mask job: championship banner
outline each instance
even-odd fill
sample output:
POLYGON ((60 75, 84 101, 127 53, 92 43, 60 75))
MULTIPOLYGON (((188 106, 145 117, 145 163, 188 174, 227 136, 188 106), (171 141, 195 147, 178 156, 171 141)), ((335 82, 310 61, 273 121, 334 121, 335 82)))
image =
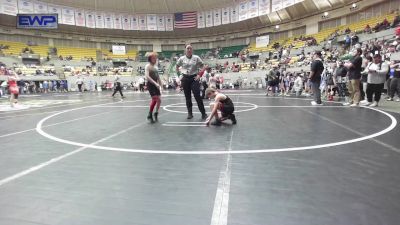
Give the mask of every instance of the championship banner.
POLYGON ((96 28, 96 16, 94 11, 85 11, 85 21, 86 27, 92 28, 96 28))
POLYGON ((173 15, 171 14, 169 14, 165 16, 166 31, 173 31, 174 24, 173 21, 173 15))
POLYGON ((165 21, 165 16, 163 15, 158 15, 157 18, 157 30, 160 31, 164 31, 166 30, 165 21))
POLYGON ((251 18, 253 18, 258 17, 259 13, 258 4, 258 0, 249 0, 248 5, 248 11, 247 16, 248 14, 248 19, 251 18))
POLYGON ((17 0, 0 0, 0 13, 10 15, 16 16, 18 13, 18 5, 17 0))
POLYGON ((114 25, 114 29, 123 29, 122 26, 122 18, 121 14, 115 14, 113 15, 114 25))
POLYGON ((71 25, 75 25, 75 13, 73 8, 65 7, 63 7, 62 10, 62 23, 64 24, 71 25))
POLYGON ((291 6, 295 4, 295 0, 283 0, 282 3, 283 1, 282 5, 283 3, 283 8, 286 8, 291 6))
POLYGON ((61 6, 56 5, 48 4, 48 13, 51 14, 58 14, 58 20, 60 24, 62 17, 62 10, 61 6))
POLYGON ((205 12, 201 11, 203 12, 198 12, 197 15, 197 20, 198 24, 197 28, 205 28, 205 12))
POLYGON ((147 30, 152 31, 156 31, 158 30, 157 25, 157 15, 153 14, 147 14, 146 18, 147 24, 147 30))
POLYGON ((282 0, 272 0, 272 5, 271 3, 272 7, 272 12, 274 12, 282 9, 283 8, 282 4, 282 0))
POLYGON ((114 29, 113 18, 111 13, 104 13, 104 28, 107 29, 114 29))
POLYGON ((272 0, 259 0, 259 16, 264 15, 266 15, 270 13, 270 1, 272 0))
POLYGON ((206 20, 206 27, 212 27, 213 25, 213 11, 211 10, 212 11, 207 11, 205 12, 206 20))
POLYGON ((139 17, 139 30, 143 31, 147 30, 147 26, 146 22, 147 24, 146 19, 146 15, 141 15, 137 16, 139 17))
POLYGON ((125 30, 132 30, 131 25, 131 17, 128 15, 124 14, 122 17, 122 29, 125 30))
POLYGON ((40 1, 35 1, 34 4, 34 13, 43 14, 47 14, 48 12, 48 8, 47 3, 39 2, 40 1))
POLYGON ((131 18, 131 29, 134 30, 139 30, 139 20, 138 15, 133 15, 131 18))
POLYGON ((96 15, 95 20, 96 28, 98 28, 103 29, 104 27, 104 17, 102 12, 97 12, 95 13, 96 15))
POLYGON ((230 8, 228 7, 226 7, 222 9, 222 24, 229 24, 230 22, 230 8))
POLYGON ((80 9, 75 9, 75 25, 78 26, 86 26, 85 19, 86 21, 84 10, 80 9))
POLYGON ((239 21, 239 5, 236 5, 230 8, 230 21, 231 23, 235 23, 239 21))
POLYGON ((239 21, 242 21, 247 19, 248 6, 247 1, 243 1, 239 3, 239 21))
POLYGON ((218 26, 221 25, 222 21, 221 23, 221 9, 214 9, 213 12, 213 22, 214 26, 218 26))
POLYGON ((34 13, 33 2, 29 0, 18 0, 18 12, 21 14, 25 14, 34 13))

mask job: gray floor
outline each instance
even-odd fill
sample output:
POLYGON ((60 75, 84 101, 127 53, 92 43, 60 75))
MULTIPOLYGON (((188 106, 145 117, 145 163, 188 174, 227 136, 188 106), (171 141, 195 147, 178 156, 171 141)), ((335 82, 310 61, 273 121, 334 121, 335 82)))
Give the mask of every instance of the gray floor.
POLYGON ((180 224, 185 225, 208 224, 252 225, 261 224, 284 225, 368 225, 384 224, 397 225, 400 220, 400 153, 399 126, 393 127, 396 120, 400 120, 400 114, 390 111, 391 118, 383 113, 367 108, 346 108, 334 103, 325 103, 326 107, 310 107, 307 99, 265 97, 260 91, 240 91, 227 93, 236 102, 238 125, 232 126, 227 122, 224 126, 207 128, 201 125, 200 115, 196 114, 192 123, 187 123, 183 96, 172 93, 164 97, 160 120, 158 124, 148 124, 145 119, 148 109, 148 94, 128 93, 125 100, 111 99, 108 93, 46 95, 21 99, 21 104, 51 100, 46 106, 18 111, 0 112, 0 225, 29 225, 33 224, 60 225, 180 224), (379 133, 384 134, 365 140, 361 138, 379 133), (34 129, 42 122, 42 134, 34 129))

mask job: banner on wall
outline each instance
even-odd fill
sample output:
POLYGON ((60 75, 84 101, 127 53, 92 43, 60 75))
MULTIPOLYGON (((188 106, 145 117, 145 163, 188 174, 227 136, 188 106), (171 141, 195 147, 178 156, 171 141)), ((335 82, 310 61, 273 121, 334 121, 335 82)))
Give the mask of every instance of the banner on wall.
POLYGON ((49 4, 48 5, 48 13, 53 14, 58 14, 58 18, 59 24, 62 20, 62 7, 57 5, 49 4))
MULTIPOLYGON (((14 16, 20 13, 25 13, 30 14, 34 13, 43 14, 47 13, 52 14, 58 14, 59 23, 64 24, 80 26, 85 26, 91 28, 104 28, 111 29, 165 31, 172 31, 174 23, 173 15, 162 15, 152 14, 136 16, 131 17, 127 15, 108 13, 96 13, 88 11, 41 2, 38 0, 0 0, 0 13, 14 16)), ((305 0, 237 0, 237 4, 223 8, 215 9, 203 12, 197 12, 197 28, 211 27, 226 24, 233 23, 268 14, 304 1, 305 0)))
POLYGON ((104 13, 104 28, 107 29, 113 29, 114 27, 112 15, 111 13, 104 13))
POLYGON ((270 39, 269 40, 269 35, 265 35, 265 36, 256 37, 256 48, 267 47, 269 45, 270 39))
POLYGON ((235 23, 239 21, 239 5, 236 5, 230 8, 230 21, 231 23, 235 23))
POLYGON ((16 16, 18 13, 18 5, 17 0, 0 0, 0 13, 10 15, 16 16))
POLYGON ((282 3, 282 7, 285 8, 289 7, 295 4, 295 0, 283 0, 282 3))
POLYGON ((114 25, 114 29, 122 29, 122 15, 120 14, 114 14, 113 17, 114 25))
POLYGON ((222 20, 222 24, 229 24, 230 22, 230 8, 228 7, 226 7, 222 9, 222 16, 221 14, 222 20))
POLYGON ((39 2, 40 1, 35 1, 34 4, 34 13, 42 14, 44 13, 48 13, 48 8, 47 3, 39 2))
POLYGON ((86 27, 92 28, 96 28, 96 20, 95 16, 96 18, 95 12, 91 11, 85 11, 85 23, 86 27))
POLYGON ((78 26, 86 26, 85 19, 86 21, 84 10, 80 9, 75 9, 75 25, 78 26))
POLYGON ((95 22, 96 26, 96 28, 103 29, 104 27, 104 17, 102 12, 96 12, 95 22))
POLYGON ((206 19, 206 27, 212 27, 213 25, 213 12, 211 9, 210 11, 206 11, 205 13, 206 19))
POLYGON ((196 27, 201 28, 205 28, 205 12, 201 11, 203 12, 198 12, 197 14, 197 18, 198 26, 196 27))
POLYGON ((147 14, 146 18, 147 24, 147 30, 152 31, 156 31, 158 30, 157 25, 157 15, 153 14, 147 14))
POLYGON ((115 55, 125 55, 126 53, 126 49, 124 45, 112 45, 112 53, 115 55))
POLYGON ((272 10, 271 8, 272 12, 273 12, 281 10, 283 8, 282 4, 282 0, 270 0, 272 1, 271 6, 272 10))
POLYGON ((131 18, 131 29, 134 30, 139 30, 139 19, 138 15, 133 15, 131 18))
POLYGON ((122 17, 122 29, 125 30, 132 30, 131 25, 131 20, 130 16, 129 16, 125 14, 122 17))
POLYGON ((160 31, 164 31, 166 30, 165 23, 165 16, 163 15, 158 15, 157 18, 157 30, 160 31))
POLYGON ((218 26, 222 24, 221 19, 221 9, 214 9, 213 12, 213 22, 214 26, 218 26))
POLYGON ((272 0, 259 0, 259 16, 264 15, 266 15, 270 13, 270 6, 271 8, 270 1, 272 0))
POLYGON ((143 31, 147 30, 146 19, 146 15, 139 15, 139 30, 143 31))
POLYGON ((21 14, 35 13, 34 12, 33 2, 29 0, 18 0, 18 12, 21 14))
POLYGON ((258 0, 249 0, 248 5, 248 11, 247 16, 248 14, 248 19, 251 18, 253 18, 258 17, 259 13, 258 4, 258 0))
POLYGON ((71 25, 75 25, 75 13, 73 8, 67 7, 63 7, 62 10, 62 23, 64 24, 71 25))
POLYGON ((247 1, 243 1, 239 3, 239 21, 242 21, 247 19, 248 6, 247 1))
POLYGON ((173 31, 173 25, 174 27, 173 19, 173 15, 171 14, 169 14, 165 16, 166 31, 173 31))

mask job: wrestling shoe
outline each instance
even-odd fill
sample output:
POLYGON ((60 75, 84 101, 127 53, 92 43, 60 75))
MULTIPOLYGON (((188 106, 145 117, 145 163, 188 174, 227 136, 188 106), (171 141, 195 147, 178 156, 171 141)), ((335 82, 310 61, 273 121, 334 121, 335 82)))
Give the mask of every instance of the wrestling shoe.
POLYGON ((231 120, 233 125, 237 124, 237 122, 236 118, 234 114, 231 114, 228 118, 231 120))
POLYGON ((155 112, 154 115, 154 121, 157 122, 158 122, 158 112, 155 112))
POLYGON ((151 112, 150 112, 147 118, 147 120, 151 123, 155 123, 151 112))

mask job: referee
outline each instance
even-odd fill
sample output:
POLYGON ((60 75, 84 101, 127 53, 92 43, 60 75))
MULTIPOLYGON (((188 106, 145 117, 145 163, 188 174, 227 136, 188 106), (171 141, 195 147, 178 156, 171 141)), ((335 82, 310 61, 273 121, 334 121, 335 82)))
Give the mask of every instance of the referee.
POLYGON ((202 115, 202 119, 206 119, 207 117, 202 99, 200 96, 200 79, 199 70, 203 68, 204 64, 200 57, 196 55, 193 55, 193 48, 191 45, 187 45, 185 55, 179 58, 176 65, 176 71, 180 72, 179 71, 179 67, 181 67, 182 78, 181 79, 181 84, 183 88, 186 101, 187 111, 188 109, 188 115, 187 119, 193 119, 192 104, 191 93, 193 92, 196 101, 199 109, 202 115))

